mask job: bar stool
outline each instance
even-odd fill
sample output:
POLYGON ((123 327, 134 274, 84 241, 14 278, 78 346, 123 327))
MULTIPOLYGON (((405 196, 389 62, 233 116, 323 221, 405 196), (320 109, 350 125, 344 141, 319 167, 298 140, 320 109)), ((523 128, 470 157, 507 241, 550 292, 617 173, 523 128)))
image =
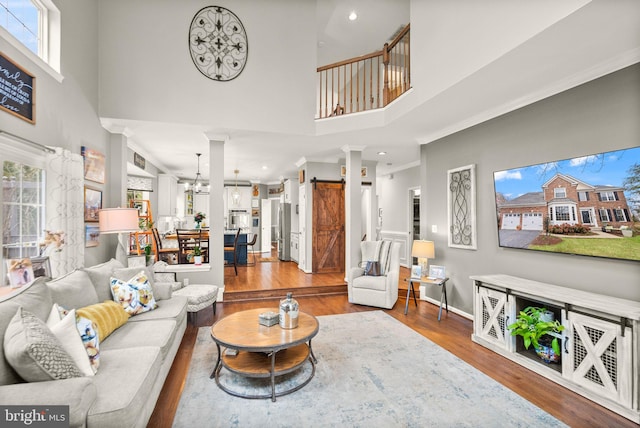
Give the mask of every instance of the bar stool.
POLYGON ((225 244, 224 251, 226 253, 232 253, 233 257, 231 262, 225 262, 225 267, 230 266, 234 267, 236 277, 238 273, 237 270, 238 263, 237 262, 237 249, 239 237, 241 230, 239 227, 234 238, 233 246, 226 246, 225 244))
POLYGON ((238 246, 243 247, 247 247, 247 262, 246 266, 254 266, 256 263, 256 257, 254 251, 254 245, 256 244, 257 240, 257 234, 253 234, 253 239, 249 242, 243 243, 239 243, 238 246), (249 256, 249 252, 248 248, 251 247, 251 252, 253 255, 253 262, 251 263, 248 262, 249 256))

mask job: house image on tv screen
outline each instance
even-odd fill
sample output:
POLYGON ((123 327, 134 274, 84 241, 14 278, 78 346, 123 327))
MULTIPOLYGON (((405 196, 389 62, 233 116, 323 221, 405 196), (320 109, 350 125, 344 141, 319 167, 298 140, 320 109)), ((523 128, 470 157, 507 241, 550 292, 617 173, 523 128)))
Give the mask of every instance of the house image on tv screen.
POLYGON ((569 175, 558 173, 543 184, 540 192, 529 192, 510 200, 506 200, 497 195, 499 229, 506 230, 544 230, 544 218, 548 216, 550 225, 582 225, 589 228, 632 226, 632 219, 629 207, 622 187, 589 184, 569 175))

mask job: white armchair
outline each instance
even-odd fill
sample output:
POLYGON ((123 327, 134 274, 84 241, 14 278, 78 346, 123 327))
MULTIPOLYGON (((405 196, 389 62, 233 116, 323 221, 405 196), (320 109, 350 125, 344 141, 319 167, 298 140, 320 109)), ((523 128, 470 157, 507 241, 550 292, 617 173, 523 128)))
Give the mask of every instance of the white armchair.
POLYGON ((348 282, 348 301, 352 303, 391 309, 398 299, 398 289, 400 258, 400 243, 390 243, 387 259, 384 250, 381 255, 376 254, 380 248, 381 242, 375 241, 363 241, 361 244, 362 262, 361 267, 353 267, 349 273, 348 282), (382 271, 380 276, 373 276, 365 275, 364 265, 368 261, 380 261, 382 271))

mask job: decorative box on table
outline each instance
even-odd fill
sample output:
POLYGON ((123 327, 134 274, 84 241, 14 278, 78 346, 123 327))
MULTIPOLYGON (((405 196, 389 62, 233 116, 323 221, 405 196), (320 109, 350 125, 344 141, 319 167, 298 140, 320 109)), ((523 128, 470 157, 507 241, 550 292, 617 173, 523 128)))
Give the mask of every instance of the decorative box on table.
POLYGON ((268 312, 260 313, 259 316, 259 324, 270 327, 279 323, 279 314, 275 312, 270 311, 268 312))

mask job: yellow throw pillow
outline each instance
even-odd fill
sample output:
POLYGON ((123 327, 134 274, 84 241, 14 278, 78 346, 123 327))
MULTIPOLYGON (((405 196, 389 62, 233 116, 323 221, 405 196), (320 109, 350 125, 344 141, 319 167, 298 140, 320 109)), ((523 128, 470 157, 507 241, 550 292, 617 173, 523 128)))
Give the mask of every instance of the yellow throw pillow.
POLYGON ((113 301, 105 301, 105 302, 88 306, 81 308, 76 311, 77 315, 91 320, 97 327, 99 340, 102 341, 118 328, 126 323, 130 315, 125 311, 121 305, 113 301))

